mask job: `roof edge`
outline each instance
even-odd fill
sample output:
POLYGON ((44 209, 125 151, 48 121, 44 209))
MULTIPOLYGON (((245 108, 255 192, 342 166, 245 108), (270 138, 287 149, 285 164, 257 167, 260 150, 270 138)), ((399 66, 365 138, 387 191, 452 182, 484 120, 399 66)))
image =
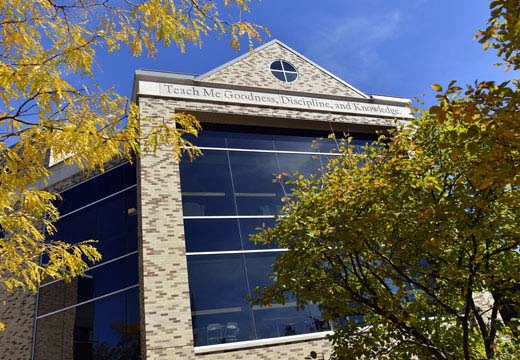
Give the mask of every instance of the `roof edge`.
POLYGON ((370 98, 375 100, 378 101, 396 103, 406 106, 412 103, 412 100, 407 98, 401 97, 392 96, 378 95, 370 95, 370 98))
POLYGON ((280 40, 274 39, 264 44, 239 56, 225 63, 220 65, 213 69, 196 77, 195 81, 200 81, 204 79, 205 77, 209 76, 218 71, 244 59, 254 53, 256 53, 273 44, 277 43, 281 45, 283 45, 284 44, 279 41, 280 40))
POLYGON ((196 75, 189 74, 175 73, 167 71, 150 70, 142 69, 137 69, 134 73, 133 85, 132 92, 131 101, 135 103, 137 99, 138 85, 139 80, 152 81, 159 82, 163 82, 167 80, 175 81, 175 83, 191 83, 196 79, 196 75))
MULTIPOLYGON (((135 102, 137 101, 139 81, 147 81, 163 83, 164 82, 176 83, 174 84, 201 86, 218 87, 223 87, 225 84, 215 84, 197 80, 198 76, 191 74, 178 73, 166 71, 154 70, 136 69, 134 75, 132 94, 131 101, 135 102)), ((379 95, 367 95, 367 98, 360 99, 341 96, 320 96, 320 94, 310 94, 298 92, 287 92, 291 95, 298 96, 314 96, 339 100, 361 101, 362 102, 389 105, 393 105, 405 107, 411 104, 413 100, 403 97, 379 95)), ((231 88, 238 90, 251 90, 269 93, 268 89, 260 88, 254 88, 239 86, 231 86, 231 88)))

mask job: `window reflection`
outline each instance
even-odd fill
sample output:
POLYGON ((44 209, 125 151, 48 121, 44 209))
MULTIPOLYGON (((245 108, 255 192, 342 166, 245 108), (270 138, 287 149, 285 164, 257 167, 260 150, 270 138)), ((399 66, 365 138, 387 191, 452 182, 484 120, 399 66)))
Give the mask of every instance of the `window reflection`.
POLYGON ((317 143, 318 149, 320 153, 338 153, 342 141, 339 137, 338 139, 332 138, 321 138, 317 143))
POLYGON ((276 135, 274 143, 276 150, 285 151, 290 151, 313 152, 318 152, 318 146, 316 141, 312 138, 303 136, 285 135, 276 135))
POLYGON ((219 251, 241 250, 242 248, 238 223, 238 219, 184 219, 184 227, 186 243, 186 252, 192 252, 219 251))
POLYGON ((184 136, 186 140, 188 140, 197 146, 202 147, 216 147, 221 148, 226 147, 226 138, 227 132, 219 131, 214 131, 205 129, 199 132, 198 137, 193 136, 188 134, 184 136))
POLYGON ((260 232, 263 226, 270 227, 274 226, 277 221, 273 218, 248 218, 232 219, 210 218, 204 218, 200 219, 184 219, 184 228, 187 253, 217 251, 233 251, 276 248, 275 244, 270 245, 256 244, 250 239, 251 236, 260 232))
POLYGON ((318 305, 313 304, 309 304, 303 309, 297 310, 295 302, 283 304, 276 304, 271 307, 254 307, 253 310, 255 325, 258 339, 304 334, 317 332, 330 331, 330 323, 321 319, 321 312, 318 305))
POLYGON ((106 172, 92 179, 63 192, 60 194, 63 200, 58 205, 58 209, 61 214, 65 214, 73 210, 91 203, 123 189, 136 184, 136 175, 135 168, 131 164, 127 163, 106 172))
POLYGON ((38 315, 41 316, 60 309, 72 306, 115 291, 121 289, 134 285, 138 283, 138 265, 137 254, 135 254, 88 271, 82 277, 74 278, 69 283, 62 280, 40 287, 38 305, 38 315))
POLYGON ((275 225, 276 221, 275 219, 263 218, 259 218, 255 219, 239 219, 241 233, 243 244, 243 249, 247 250, 264 249, 274 249, 278 247, 274 244, 268 245, 259 244, 255 244, 250 238, 251 236, 260 232, 264 224, 267 228, 275 225))
POLYGON ((276 160, 275 154, 267 153, 239 152, 230 152, 229 155, 233 182, 237 206, 239 215, 275 215, 279 213, 282 205, 281 200, 283 193, 281 185, 273 181, 274 177, 280 172, 276 160))
POLYGON ((312 174, 319 175, 321 172, 322 163, 318 155, 310 155, 288 154, 276 154, 277 159, 280 172, 287 173, 288 175, 292 175, 296 172, 303 175, 308 176, 312 174))
POLYGON ((80 306, 38 319, 35 346, 35 360, 110 360, 115 359, 136 360, 140 359, 139 314, 139 303, 138 288, 130 290, 80 306))
POLYGON ((247 293, 247 285, 245 275, 245 270, 242 255, 236 254, 229 255, 212 255, 190 256, 188 264, 190 283, 192 290, 192 311, 224 310, 239 307, 247 304, 245 297, 247 293))
POLYGON ((103 255, 103 261, 97 264, 93 269, 86 271, 83 277, 76 278, 67 283, 62 280, 47 284, 39 288, 34 359, 49 360, 91 360, 140 359, 138 268, 137 252, 137 202, 135 168, 128 163, 65 191, 62 195, 64 200, 59 206, 60 212, 65 215, 56 224, 57 232, 49 239, 57 239, 72 243, 92 239, 97 240, 96 247, 103 255))
POLYGON ((201 255, 188 257, 188 269, 194 337, 196 346, 248 340, 252 338, 252 323, 251 314, 247 300, 248 291, 243 256, 238 254, 231 255, 201 255))
MULTIPOLYGON (((188 271, 195 345, 199 346, 310 333, 330 330, 329 322, 322 320, 320 305, 310 303, 303 309, 298 309, 293 296, 289 293, 286 304, 275 304, 271 307, 252 306, 248 299, 255 296, 253 289, 271 284, 270 275, 274 261, 282 252, 268 250, 275 249, 275 245, 256 245, 250 239, 250 235, 257 233, 263 224, 273 226, 283 204, 281 198, 290 192, 292 185, 273 182, 275 176, 282 173, 293 174, 297 171, 305 176, 312 174, 321 176, 323 169, 333 156, 329 153, 338 151, 339 140, 327 139, 327 132, 238 127, 226 127, 226 131, 214 131, 218 127, 209 125, 201 134, 201 138, 194 142, 200 146, 218 147, 222 150, 204 150, 204 156, 191 163, 187 161, 181 162, 181 181, 183 200, 186 247, 188 253, 188 271), (214 252, 214 254, 195 254, 203 252, 214 252), (262 218, 267 215, 274 218, 262 218)), ((368 135, 352 141, 357 151, 372 139, 368 135)))
MULTIPOLYGON (((257 333, 257 338, 267 338, 303 334, 330 330, 330 326, 328 322, 321 319, 321 312, 318 305, 313 304, 309 304, 303 309, 297 309, 294 299, 289 293, 286 304, 274 304, 270 307, 253 306, 253 316, 257 333)), ((252 297, 256 297, 255 292, 255 288, 261 288, 272 284, 272 279, 268 278, 272 271, 272 265, 280 253, 251 253, 245 255, 245 260, 252 297)))
POLYGON ((228 148, 245 149, 253 149, 274 150, 274 146, 273 135, 269 134, 262 134, 242 133, 237 132, 233 133, 229 133, 226 138, 228 148))
POLYGON ((107 261, 133 251, 137 251, 137 217, 128 211, 137 207, 136 201, 137 197, 135 187, 124 192, 62 218, 56 224, 57 232, 50 238, 61 240, 70 243, 75 243, 86 240, 93 239, 99 241, 94 245, 103 254, 103 261, 107 261))
POLYGON ((272 271, 272 266, 279 254, 276 252, 269 252, 265 253, 251 253, 245 255, 245 260, 248 271, 249 283, 252 293, 256 287, 262 287, 267 286, 272 284, 272 280, 268 277, 272 271))
POLYGON ((342 138, 348 136, 353 138, 352 144, 361 146, 378 138, 373 134, 356 134, 336 132, 336 139, 329 139, 330 131, 322 131, 287 129, 273 129, 259 127, 237 126, 226 126, 231 131, 225 131, 213 130, 219 127, 214 124, 205 124, 203 129, 199 134, 198 139, 190 135, 185 137, 200 147, 236 148, 245 149, 291 151, 312 152, 330 153, 330 151, 337 152, 339 144, 342 138))
POLYGON ((370 144, 373 140, 369 138, 367 139, 358 138, 355 138, 351 141, 350 145, 354 146, 355 151, 357 152, 361 152, 364 147, 370 144))
POLYGON ((180 166, 181 174, 181 184, 184 216, 228 215, 236 213, 233 197, 233 193, 227 153, 222 151, 205 151, 204 155, 191 162, 187 159, 181 162, 180 166))
POLYGON ((193 255, 188 257, 188 269, 192 310, 193 329, 196 346, 212 345, 237 341, 241 341, 326 331, 330 329, 329 322, 321 320, 321 311, 318 305, 310 304, 302 310, 297 309, 294 299, 289 297, 288 302, 284 304, 274 304, 270 307, 251 306, 248 299, 254 296, 254 289, 271 283, 269 275, 277 253, 253 253, 243 255, 239 254, 193 255))

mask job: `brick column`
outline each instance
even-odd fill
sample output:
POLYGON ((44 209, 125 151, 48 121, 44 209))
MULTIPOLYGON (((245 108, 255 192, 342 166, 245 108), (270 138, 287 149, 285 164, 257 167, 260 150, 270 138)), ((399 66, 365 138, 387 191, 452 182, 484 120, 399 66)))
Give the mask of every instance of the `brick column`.
MULTIPOLYGON (((140 246, 141 324, 143 352, 143 358, 147 360, 166 359, 188 359, 194 357, 186 255, 182 215, 179 169, 178 163, 173 160, 170 149, 159 148, 156 154, 143 154, 138 162, 137 175, 140 222, 140 246)), ((169 119, 174 113, 173 106, 158 99, 148 98, 140 98, 141 117, 158 117, 169 119)))

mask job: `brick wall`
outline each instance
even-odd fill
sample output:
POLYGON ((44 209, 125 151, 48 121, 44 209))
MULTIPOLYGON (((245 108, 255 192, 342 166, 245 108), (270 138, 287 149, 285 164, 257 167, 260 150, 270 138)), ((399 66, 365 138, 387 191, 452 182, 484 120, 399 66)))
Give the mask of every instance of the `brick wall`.
POLYGON ((30 358, 31 352, 33 333, 33 325, 35 310, 35 295, 30 292, 16 291, 12 294, 4 293, 0 294, 0 300, 5 300, 5 304, 0 301, 0 320, 6 324, 6 330, 0 333, 0 358, 12 360, 26 360, 30 358))
POLYGON ((356 91, 295 53, 289 50, 277 42, 272 42, 267 46, 230 65, 216 71, 205 77, 200 78, 201 81, 230 85, 262 88, 266 88, 272 90, 293 91, 324 95, 330 95, 359 98, 363 97, 356 91), (289 83, 282 82, 274 77, 270 71, 270 64, 275 60, 286 60, 297 68, 298 74, 298 78, 295 82, 289 83))

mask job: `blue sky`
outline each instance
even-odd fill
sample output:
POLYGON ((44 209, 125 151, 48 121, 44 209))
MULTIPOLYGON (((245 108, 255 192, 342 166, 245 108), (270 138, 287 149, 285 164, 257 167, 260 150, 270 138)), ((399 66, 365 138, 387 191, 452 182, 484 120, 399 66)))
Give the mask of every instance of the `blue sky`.
MULTIPOLYGON (((477 79, 502 81, 512 78, 515 74, 493 66, 498 60, 493 51, 483 52, 481 45, 472 39, 477 29, 484 28, 489 13, 487 0, 323 0, 264 0, 253 2, 253 13, 245 15, 247 19, 266 26, 271 30, 271 37, 265 41, 276 38, 364 92, 370 94, 401 96, 411 98, 424 93, 427 104, 432 104, 433 98, 430 86, 433 83, 446 84, 453 79, 462 84, 470 83, 477 79)), ((96 75, 96 80, 104 86, 114 85, 121 94, 130 96, 133 72, 138 68, 200 74, 220 65, 247 51, 246 44, 238 52, 230 48, 228 38, 218 40, 214 34, 205 39, 204 48, 189 47, 184 55, 174 47, 160 50, 155 59, 145 57, 133 58, 126 49, 114 55, 101 55, 98 60, 101 69, 96 75)))

